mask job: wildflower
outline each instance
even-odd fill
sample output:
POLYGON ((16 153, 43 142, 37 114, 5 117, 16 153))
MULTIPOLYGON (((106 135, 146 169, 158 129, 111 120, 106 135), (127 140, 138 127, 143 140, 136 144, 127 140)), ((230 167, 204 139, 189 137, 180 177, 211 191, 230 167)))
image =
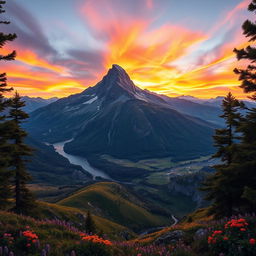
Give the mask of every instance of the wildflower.
POLYGON ((8 255, 9 251, 8 247, 6 246, 4 246, 4 255, 8 255))
POLYGON ((211 236, 209 237, 208 238, 208 242, 209 244, 213 244, 216 243, 216 239, 211 236))
POLYGON ((249 239, 249 243, 252 245, 255 245, 256 241, 254 238, 250 238, 252 239, 249 239))
POLYGON ((101 238, 96 235, 84 235, 86 236, 82 236, 82 240, 90 241, 94 243, 101 243, 107 245, 112 245, 111 241, 107 240, 105 240, 101 238))
POLYGON ((46 244, 45 249, 47 254, 51 253, 50 252, 50 245, 48 244, 46 244))
POLYGON ((47 254, 44 248, 41 253, 41 256, 47 256, 47 254))
POLYGON ((208 238, 208 243, 210 244, 212 241, 213 239, 210 235, 208 238))
POLYGON ((230 228, 242 228, 246 226, 248 226, 248 224, 245 219, 242 218, 237 220, 235 219, 233 219, 227 222, 226 226, 225 224, 225 229, 230 228))
POLYGON ((224 236, 223 239, 224 240, 226 241, 230 239, 226 236, 224 236))
POLYGON ((38 250, 40 247, 40 241, 38 240, 37 239, 35 245, 38 250))
POLYGON ((222 234, 222 231, 221 230, 217 230, 213 232, 213 237, 215 235, 222 234))
POLYGON ((23 236, 27 237, 29 239, 38 239, 38 236, 33 232, 28 230, 23 232, 22 231, 23 236))
POLYGON ((241 231, 243 232, 247 230, 244 228, 240 228, 240 232, 241 231))
POLYGON ((74 250, 73 249, 70 256, 76 256, 76 254, 74 250))

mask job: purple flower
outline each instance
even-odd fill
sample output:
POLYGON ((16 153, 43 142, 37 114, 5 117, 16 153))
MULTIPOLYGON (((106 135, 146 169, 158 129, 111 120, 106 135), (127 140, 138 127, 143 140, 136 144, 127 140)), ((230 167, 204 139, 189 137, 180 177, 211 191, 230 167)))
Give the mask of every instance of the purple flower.
POLYGON ((37 239, 35 245, 38 250, 40 247, 40 241, 38 240, 37 239))
POLYGON ((48 244, 46 244, 45 249, 47 254, 51 253, 50 252, 50 245, 48 244))
POLYGON ((4 246, 4 255, 8 255, 9 251, 8 247, 6 246, 4 246))
POLYGON ((76 256, 76 254, 74 250, 73 249, 70 255, 71 256, 76 256))
POLYGON ((47 256, 46 250, 44 248, 41 253, 41 256, 47 256))

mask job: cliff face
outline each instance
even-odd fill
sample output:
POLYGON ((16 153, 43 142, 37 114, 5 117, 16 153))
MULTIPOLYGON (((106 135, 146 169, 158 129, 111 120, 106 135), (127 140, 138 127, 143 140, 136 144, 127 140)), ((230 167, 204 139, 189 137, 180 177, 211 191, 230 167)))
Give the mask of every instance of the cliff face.
POLYGON ((183 174, 185 175, 174 174, 170 176, 170 178, 168 186, 168 190, 173 193, 178 193, 191 197, 194 202, 196 202, 198 208, 202 206, 207 203, 203 200, 204 194, 200 191, 199 188, 206 177, 209 173, 203 171, 199 171, 195 173, 183 174))

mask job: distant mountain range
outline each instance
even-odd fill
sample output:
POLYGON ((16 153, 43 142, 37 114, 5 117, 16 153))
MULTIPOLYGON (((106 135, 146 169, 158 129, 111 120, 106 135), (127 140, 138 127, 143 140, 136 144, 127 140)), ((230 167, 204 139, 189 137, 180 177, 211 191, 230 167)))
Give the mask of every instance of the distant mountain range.
POLYGON ((24 108, 25 111, 29 113, 37 109, 45 106, 58 100, 58 98, 56 97, 48 99, 44 99, 39 97, 31 97, 25 96, 21 98, 25 101, 26 105, 24 108))
POLYGON ((31 117, 27 126, 33 136, 51 143, 67 140, 73 138, 73 140, 65 145, 65 151, 72 154, 83 156, 108 154, 118 158, 124 158, 134 160, 170 156, 174 159, 187 159, 213 153, 212 138, 213 130, 216 126, 219 112, 218 108, 208 106, 202 109, 199 104, 181 99, 175 99, 153 93, 135 86, 124 69, 117 65, 113 65, 104 78, 95 87, 90 87, 81 93, 61 99, 31 113, 31 117))
MULTIPOLYGON (((215 98, 207 99, 201 99, 191 96, 180 96, 176 98, 179 99, 183 99, 192 102, 200 104, 206 106, 208 106, 220 108, 223 100, 226 97, 219 96, 215 98)), ((254 101, 248 100, 242 100, 248 108, 251 108, 256 107, 256 103, 254 101)))

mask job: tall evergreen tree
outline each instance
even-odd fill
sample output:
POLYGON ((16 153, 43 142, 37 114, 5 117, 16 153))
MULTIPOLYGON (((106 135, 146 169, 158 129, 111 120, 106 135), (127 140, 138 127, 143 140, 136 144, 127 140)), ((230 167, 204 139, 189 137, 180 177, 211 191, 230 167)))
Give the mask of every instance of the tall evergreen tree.
MULTIPOLYGON (((207 180, 203 189, 208 191, 207 199, 212 200, 213 204, 210 208, 210 212, 216 216, 224 216, 256 210, 256 203, 255 199, 256 191, 256 108, 248 109, 246 114, 243 118, 239 118, 239 115, 233 111, 233 115, 228 114, 226 117, 225 111, 223 117, 228 125, 227 116, 230 117, 240 136, 238 144, 231 145, 234 138, 230 136, 229 132, 231 131, 230 127, 226 129, 217 131, 215 137, 215 141, 220 150, 215 154, 223 159, 224 163, 215 167, 217 172, 207 180)), ((234 72, 239 75, 239 80, 242 82, 240 87, 247 93, 253 93, 249 98, 256 100, 256 64, 256 48, 251 45, 244 49, 234 49, 238 60, 245 59, 251 63, 244 69, 235 69, 234 72)), ((246 20, 242 26, 244 35, 249 38, 249 42, 256 42, 256 23, 246 20)), ((248 7, 249 11, 256 12, 256 0, 253 0, 248 7)), ((233 101, 234 105, 238 107, 237 103, 233 101)), ((228 124, 232 126, 231 122, 228 124)))
MULTIPOLYGON (((11 178, 10 165, 10 159, 8 154, 9 146, 7 137, 8 129, 8 123, 6 120, 5 110, 8 107, 9 101, 4 99, 4 93, 10 92, 13 89, 7 86, 7 78, 5 73, 0 73, 0 209, 5 209, 9 204, 9 200, 11 195, 10 176, 11 178)), ((7 43, 14 40, 16 38, 16 34, 6 34, 0 31, 0 50, 7 43)), ((14 51, 6 55, 0 55, 0 61, 9 61, 14 60, 17 52, 14 51)), ((2 14, 6 11, 2 8, 6 1, 0 1, 0 14, 2 14)), ((7 25, 10 23, 7 21, 0 21, 0 25, 7 25)))
MULTIPOLYGON (((255 202, 251 199, 251 195, 256 193, 256 107, 248 110, 247 114, 244 121, 241 125, 239 129, 242 135, 242 138, 239 153, 237 156, 237 170, 240 170, 240 178, 243 178, 244 183, 243 186, 243 194, 241 200, 244 199, 242 207, 245 211, 248 210, 255 211, 256 207, 255 202)), ((238 60, 245 59, 251 63, 244 69, 240 69, 236 68, 234 72, 239 75, 239 80, 242 82, 240 87, 243 88, 244 92, 253 94, 248 97, 255 101, 256 101, 256 64, 255 66, 256 58, 256 46, 249 46, 244 49, 234 49, 238 60)), ((249 20, 247 20, 242 24, 243 33, 249 40, 249 42, 255 43, 256 39, 256 23, 249 20)), ((255 13, 256 11, 256 0, 254 0, 248 5, 248 10, 255 13)))
MULTIPOLYGON (((247 47, 239 50, 235 48, 234 51, 236 54, 238 60, 245 59, 249 61, 250 63, 247 67, 246 69, 237 69, 239 68, 234 69, 234 72, 239 75, 239 80, 243 82, 242 83, 240 87, 244 90, 245 93, 254 93, 250 98, 254 100, 256 100, 256 87, 256 65, 254 64, 256 61, 256 48, 253 46, 249 46, 247 47)), ((251 42, 255 42, 256 40, 256 23, 249 20, 247 20, 242 24, 243 33, 249 40, 247 41, 251 42)), ((252 12, 256 12, 256 0, 253 0, 248 7, 248 10, 252 12)))
POLYGON ((30 116, 21 109, 25 106, 25 102, 21 100, 21 98, 16 91, 14 98, 11 99, 10 106, 10 112, 8 117, 10 121, 10 135, 9 140, 13 141, 12 142, 11 155, 11 165, 15 174, 14 176, 15 198, 15 204, 14 211, 18 213, 26 214, 30 213, 35 206, 35 200, 32 194, 27 187, 27 183, 31 178, 26 169, 27 156, 31 156, 32 150, 29 146, 24 143, 24 140, 28 134, 22 129, 21 124, 30 116))
POLYGON ((234 189, 231 176, 233 175, 231 172, 230 167, 235 160, 234 160, 237 153, 237 147, 236 140, 238 139, 237 134, 237 130, 238 126, 242 119, 239 109, 244 107, 243 103, 238 101, 231 93, 229 93, 224 99, 222 103, 222 108, 223 114, 219 117, 222 117, 225 121, 226 127, 221 129, 216 129, 214 137, 215 147, 217 147, 217 153, 212 157, 219 158, 223 161, 221 164, 215 166, 216 172, 205 181, 201 190, 207 191, 206 199, 212 201, 212 205, 209 210, 209 214, 213 214, 216 216, 228 216, 232 215, 234 211, 235 203, 234 189))
POLYGON ((236 134, 236 130, 242 118, 241 114, 238 111, 239 109, 244 107, 244 106, 243 102, 238 101, 232 94, 230 91, 227 96, 223 99, 222 104, 222 109, 223 113, 220 117, 224 119, 225 121, 226 127, 221 129, 216 129, 215 134, 213 137, 215 142, 214 146, 217 147, 218 150, 214 156, 214 157, 219 158, 227 165, 231 164, 234 153, 235 148, 235 144, 234 142, 237 138, 236 134))

